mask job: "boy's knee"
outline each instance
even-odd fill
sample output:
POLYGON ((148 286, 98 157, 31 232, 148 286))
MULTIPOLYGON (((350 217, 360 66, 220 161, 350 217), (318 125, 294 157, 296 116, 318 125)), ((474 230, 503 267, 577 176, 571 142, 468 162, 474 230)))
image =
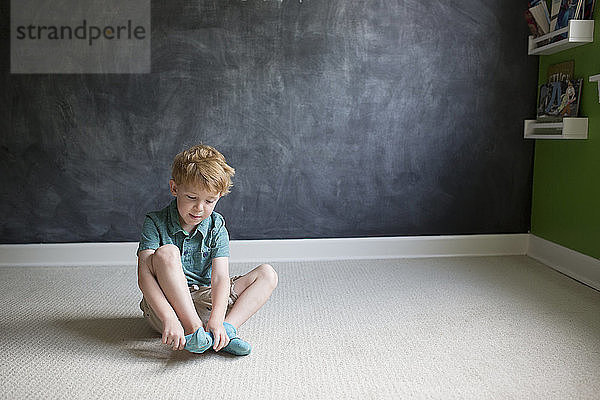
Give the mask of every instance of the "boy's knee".
POLYGON ((258 268, 259 271, 262 278, 269 282, 273 289, 277 286, 278 282, 278 275, 274 268, 271 265, 267 264, 261 264, 258 268))
POLYGON ((155 250, 154 254, 152 256, 152 264, 154 268, 162 268, 172 266, 179 266, 181 262, 181 257, 180 252, 178 247, 172 244, 168 244, 162 246, 155 250))

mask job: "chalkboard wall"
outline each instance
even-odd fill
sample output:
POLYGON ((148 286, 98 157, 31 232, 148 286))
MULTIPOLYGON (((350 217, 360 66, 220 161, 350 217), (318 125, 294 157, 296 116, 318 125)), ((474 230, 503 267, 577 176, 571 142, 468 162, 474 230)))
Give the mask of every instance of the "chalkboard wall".
POLYGON ((360 1, 338 0, 172 0, 152 1, 152 74, 9 74, 9 0, 2 0, 0 107, 0 243, 137 241, 145 212, 161 208, 170 201, 168 186, 172 158, 178 151, 200 142, 218 147, 237 171, 232 193, 221 200, 216 209, 225 216, 231 239, 304 238, 528 232, 530 222, 533 142, 522 140, 522 121, 535 115, 537 58, 526 56, 527 27, 523 19, 523 0, 404 0, 360 1))

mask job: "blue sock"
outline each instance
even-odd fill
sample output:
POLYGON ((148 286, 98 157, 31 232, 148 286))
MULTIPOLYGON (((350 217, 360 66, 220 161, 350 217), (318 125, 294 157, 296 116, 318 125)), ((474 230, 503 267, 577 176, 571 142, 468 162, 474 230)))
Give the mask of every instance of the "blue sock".
POLYGON ((202 327, 193 333, 185 336, 186 342, 184 349, 191 352, 196 353, 202 353, 209 349, 213 345, 213 341, 212 336, 206 333, 202 327))
POLYGON ((250 354, 251 350, 251 345, 237 336, 237 332, 235 328, 230 323, 224 322, 224 326, 226 330, 227 334, 230 340, 229 344, 222 349, 231 354, 241 356, 250 354))
MULTIPOLYGON (((230 341, 228 345, 221 350, 231 354, 241 356, 250 354, 251 350, 251 345, 247 342, 237 337, 237 332, 235 328, 230 323, 224 322, 223 324, 230 341)), ((212 342, 212 333, 210 333, 211 339, 212 342)))

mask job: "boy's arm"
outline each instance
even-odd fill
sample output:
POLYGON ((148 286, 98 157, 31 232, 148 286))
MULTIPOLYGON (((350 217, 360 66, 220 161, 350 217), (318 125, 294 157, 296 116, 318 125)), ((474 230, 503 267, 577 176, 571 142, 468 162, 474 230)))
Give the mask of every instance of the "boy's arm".
POLYGON ((229 340, 224 328, 223 323, 227 308, 230 290, 230 281, 229 274, 228 257, 220 257, 213 259, 211 276, 212 298, 212 311, 207 326, 208 330, 213 332, 214 340, 214 349, 217 351, 224 347, 228 344, 229 340))
MULTIPOLYGON (((138 253, 138 285, 143 294, 145 300, 156 314, 163 324, 162 342, 169 345, 173 338, 178 338, 183 337, 183 328, 174 310, 167 300, 155 277, 151 271, 151 261, 154 250, 143 250, 138 253)), ((182 347, 184 343, 183 344, 177 343, 178 347, 182 347)))

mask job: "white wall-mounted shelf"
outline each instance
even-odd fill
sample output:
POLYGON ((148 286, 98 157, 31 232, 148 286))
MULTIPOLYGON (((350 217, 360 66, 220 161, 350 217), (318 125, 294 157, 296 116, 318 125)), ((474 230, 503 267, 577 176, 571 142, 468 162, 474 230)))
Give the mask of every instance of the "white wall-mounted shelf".
POLYGON ((566 117, 560 122, 540 122, 536 120, 525 120, 524 127, 524 138, 529 139, 587 139, 588 135, 588 118, 574 118, 566 117))
POLYGON ((598 84, 598 88, 599 104, 600 102, 600 74, 598 74, 589 77, 589 82, 597 82, 598 84))
POLYGON ((546 55, 553 54, 566 49, 582 45, 593 42, 594 24, 594 20, 580 20, 570 19, 567 27, 557 30, 536 38, 529 36, 528 55, 546 55), (567 32, 567 38, 555 42, 540 46, 540 43, 553 38, 567 32))

